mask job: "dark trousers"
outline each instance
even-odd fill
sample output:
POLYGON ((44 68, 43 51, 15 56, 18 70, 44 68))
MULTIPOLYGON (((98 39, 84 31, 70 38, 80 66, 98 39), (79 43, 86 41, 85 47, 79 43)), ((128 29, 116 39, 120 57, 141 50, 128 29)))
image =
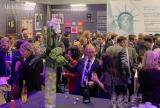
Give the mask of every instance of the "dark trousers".
POLYGON ((130 78, 132 79, 129 81, 131 81, 128 85, 129 96, 129 100, 130 98, 134 93, 134 78, 130 78))

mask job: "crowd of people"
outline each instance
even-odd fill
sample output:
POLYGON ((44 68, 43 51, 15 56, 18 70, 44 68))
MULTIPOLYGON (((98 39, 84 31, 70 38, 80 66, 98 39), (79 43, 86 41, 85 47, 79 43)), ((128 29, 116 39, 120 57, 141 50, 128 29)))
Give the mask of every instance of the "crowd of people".
POLYGON ((26 82, 25 85, 27 88, 27 93, 39 91, 43 89, 45 85, 44 78, 44 73, 43 64, 44 66, 43 58, 42 54, 43 55, 45 51, 44 38, 42 34, 41 33, 37 33, 35 37, 35 39, 29 39, 27 35, 27 29, 23 29, 21 35, 17 38, 13 36, 6 37, 8 36, 1 37, 0 42, 0 73, 1 85, 0 83, 1 88, 0 93, 1 91, 1 99, 3 99, 3 102, 0 102, 0 104, 3 104, 10 101, 11 99, 15 99, 20 98, 24 80, 26 82), (5 90, 2 89, 6 88, 5 89, 5 90))
MULTIPOLYGON (((63 81, 69 89, 71 94, 79 95, 83 95, 83 91, 87 83, 87 85, 89 90, 90 96, 95 97, 111 99, 112 93, 127 95, 129 99, 133 94, 137 94, 141 93, 143 97, 143 102, 150 101, 148 102, 159 103, 160 101, 160 88, 159 90, 160 84, 160 72, 159 68, 160 48, 159 43, 160 45, 160 34, 145 34, 141 33, 137 35, 120 36, 115 33, 110 32, 106 34, 98 33, 92 33, 89 31, 85 31, 75 39, 71 44, 69 35, 63 42, 65 47, 64 57, 68 60, 68 64, 60 68, 57 72, 59 76, 63 75, 63 81), (137 70, 138 74, 138 80, 139 86, 137 86, 138 92, 134 90, 134 76, 137 70)), ((58 80, 57 85, 58 89, 60 83, 63 83, 58 80)), ((56 92, 61 92, 61 90, 57 89, 58 91, 56 92)))
MULTIPOLYGON (((83 32, 78 33, 72 40, 69 34, 59 35, 58 36, 55 32, 53 38, 54 40, 55 36, 60 43, 59 45, 63 48, 63 55, 68 62, 67 64, 61 67, 57 67, 57 92, 62 92, 60 85, 64 84, 69 90, 70 94, 78 95, 82 95, 83 92, 86 86, 88 87, 90 96, 95 97, 109 99, 111 99, 112 93, 127 95, 129 99, 131 95, 135 94, 134 87, 134 75, 138 70, 138 78, 139 88, 137 93, 142 93, 144 103, 146 101, 154 103, 160 103, 160 38, 160 34, 145 34, 141 33, 137 35, 120 36, 115 33, 110 32, 105 34, 96 32, 92 33, 88 30, 83 32)), ((26 81, 27 91, 29 92, 42 90, 42 87, 45 85, 44 80, 44 73, 42 56, 45 52, 49 53, 51 49, 47 49, 46 45, 44 43, 44 37, 41 33, 37 33, 35 37, 31 40, 27 38, 27 29, 23 29, 21 34, 16 41, 14 37, 2 37, 0 41, 0 77, 7 80, 7 85, 5 84, 5 90, 7 86, 11 86, 11 92, 9 92, 9 98, 16 98, 19 96, 22 89, 24 79, 26 81)))

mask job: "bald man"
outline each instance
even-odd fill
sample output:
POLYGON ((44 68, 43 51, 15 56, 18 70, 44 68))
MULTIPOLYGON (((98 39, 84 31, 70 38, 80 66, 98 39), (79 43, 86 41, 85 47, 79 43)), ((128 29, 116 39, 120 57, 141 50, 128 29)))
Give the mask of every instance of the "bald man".
POLYGON ((98 91, 98 86, 95 82, 91 80, 91 76, 93 72, 96 72, 99 78, 100 78, 101 74, 99 71, 100 66, 99 65, 99 61, 100 60, 96 59, 96 49, 92 44, 88 44, 85 49, 84 51, 85 55, 85 57, 80 59, 79 59, 77 64, 74 68, 74 70, 72 70, 68 69, 71 71, 77 72, 78 76, 76 79, 74 89, 74 94, 77 95, 82 95, 83 91, 85 87, 85 83, 88 78, 88 82, 87 86, 89 87, 90 96, 95 97, 97 97, 98 91))

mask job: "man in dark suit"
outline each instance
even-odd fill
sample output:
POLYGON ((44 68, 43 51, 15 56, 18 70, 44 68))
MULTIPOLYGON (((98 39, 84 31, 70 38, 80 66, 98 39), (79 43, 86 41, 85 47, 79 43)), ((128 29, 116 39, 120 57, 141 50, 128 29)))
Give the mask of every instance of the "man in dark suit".
POLYGON ((28 39, 28 29, 26 28, 22 28, 21 34, 17 37, 20 39, 25 39, 23 40, 28 39))
POLYGON ((138 56, 135 49, 131 47, 128 47, 127 41, 126 39, 126 44, 122 46, 123 48, 120 53, 121 57, 119 58, 121 58, 122 68, 124 73, 128 73, 127 77, 128 79, 128 84, 129 96, 131 96, 134 92, 134 80, 135 70, 137 69, 138 65, 137 58, 138 56))
POLYGON ((128 84, 129 84, 128 80, 130 76, 131 73, 132 75, 132 69, 136 68, 137 64, 137 55, 135 49, 128 47, 128 42, 126 37, 122 36, 120 36, 117 40, 117 44, 113 46, 109 46, 111 47, 107 48, 106 53, 110 55, 112 55, 110 56, 114 59, 115 69, 116 70, 115 77, 115 92, 118 94, 122 93, 125 94, 127 93, 128 84))
POLYGON ((96 46, 97 53, 96 57, 99 58, 105 53, 107 46, 106 47, 105 37, 101 35, 98 35, 97 38, 97 42, 95 44, 95 48, 96 46))
POLYGON ((106 46, 107 48, 116 44, 117 40, 117 37, 118 35, 114 33, 112 33, 111 36, 110 40, 106 43, 106 46))
POLYGON ((99 78, 100 78, 101 74, 99 71, 99 62, 97 58, 96 60, 96 51, 95 47, 91 44, 88 44, 85 49, 85 51, 86 57, 79 59, 77 64, 74 69, 75 73, 76 71, 78 75, 75 82, 74 93, 74 94, 78 95, 82 95, 85 85, 86 80, 88 80, 87 86, 89 86, 90 97, 91 96, 96 97, 98 93, 98 86, 95 82, 91 80, 91 76, 93 72, 96 72, 99 78))

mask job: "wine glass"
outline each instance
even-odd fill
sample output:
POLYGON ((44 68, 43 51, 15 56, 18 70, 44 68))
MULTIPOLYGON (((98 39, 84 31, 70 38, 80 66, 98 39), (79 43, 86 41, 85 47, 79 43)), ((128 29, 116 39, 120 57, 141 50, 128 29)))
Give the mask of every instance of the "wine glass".
POLYGON ((117 103, 116 98, 117 100, 117 96, 116 93, 113 93, 111 97, 111 103, 113 107, 114 108, 116 108, 117 104, 116 106, 117 103))
POLYGON ((68 98, 69 96, 69 90, 67 86, 65 88, 65 98, 68 98))
POLYGON ((132 107, 136 106, 136 97, 137 99, 136 95, 133 94, 130 98, 130 102, 132 107))
POLYGON ((123 108, 123 96, 124 95, 120 94, 117 99, 117 104, 119 108, 123 108))
POLYGON ((143 97, 142 94, 139 94, 137 98, 137 101, 140 105, 142 102, 143 97))
POLYGON ((128 104, 129 106, 128 101, 128 96, 126 95, 124 95, 124 100, 123 101, 126 108, 128 108, 128 104))
POLYGON ((77 104, 79 100, 79 99, 80 98, 76 97, 75 96, 73 104, 77 104))

